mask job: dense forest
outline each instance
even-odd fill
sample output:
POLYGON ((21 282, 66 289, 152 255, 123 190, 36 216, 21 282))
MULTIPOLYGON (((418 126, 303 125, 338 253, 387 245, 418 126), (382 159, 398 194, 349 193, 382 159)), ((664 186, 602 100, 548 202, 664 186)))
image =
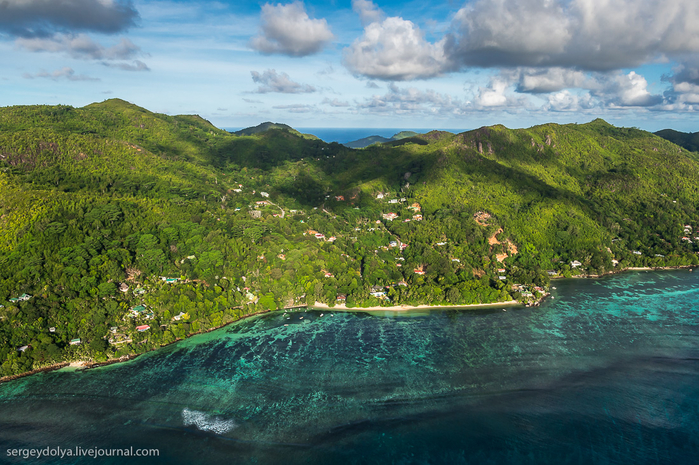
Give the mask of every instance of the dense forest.
POLYGON ((320 303, 353 307, 430 304, 449 305, 535 299, 552 277, 601 274, 630 267, 697 265, 699 248, 693 231, 699 226, 699 163, 695 154, 652 134, 635 129, 613 127, 600 119, 583 125, 544 125, 516 131, 497 125, 459 134, 434 131, 356 150, 303 135, 281 124, 233 134, 218 129, 200 117, 158 115, 116 98, 81 108, 65 106, 21 106, 0 108, 0 376, 19 373, 65 360, 88 359, 97 361, 142 352, 256 312, 320 303))

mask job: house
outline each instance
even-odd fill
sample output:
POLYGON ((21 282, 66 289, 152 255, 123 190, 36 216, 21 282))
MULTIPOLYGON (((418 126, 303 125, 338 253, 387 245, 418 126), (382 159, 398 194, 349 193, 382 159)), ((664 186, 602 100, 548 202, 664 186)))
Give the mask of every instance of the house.
POLYGON ((550 276, 555 276, 559 273, 555 270, 547 270, 547 274, 550 276))
POLYGON ((612 259, 611 261, 613 266, 615 266, 616 267, 619 263, 619 261, 615 259, 612 259))
POLYGON ((374 297, 380 298, 386 295, 385 291, 381 290, 378 290, 370 292, 370 295, 374 297))
POLYGON ((325 277, 331 278, 334 277, 333 273, 327 272, 325 273, 325 277))
POLYGON ((135 295, 140 295, 145 293, 146 292, 145 289, 139 287, 135 289, 134 292, 135 295))
POLYGON ((421 207, 419 203, 413 203, 407 208, 415 211, 421 211, 421 207))
POLYGON ((451 261, 454 262, 460 263, 460 259, 454 258, 452 258, 451 261))
POLYGON ((394 221, 392 220, 396 218, 399 216, 395 213, 391 212, 390 213, 386 213, 382 215, 384 219, 390 221, 394 221))
POLYGON ((320 239, 324 240, 325 238, 324 234, 319 233, 315 234, 315 236, 316 239, 320 239))
POLYGON ((442 246, 447 244, 447 242, 439 242, 435 244, 438 246, 442 246))
POLYGON ((263 201, 258 201, 255 203, 259 206, 271 205, 270 204, 270 202, 265 200, 261 200, 263 201))
POLYGON ((179 314, 174 316, 173 319, 173 320, 178 321, 183 318, 186 314, 187 313, 181 312, 179 314))
POLYGON ((501 275, 497 277, 499 278, 497 279, 504 281, 508 278, 507 277, 502 275, 501 275))
POLYGON ((327 239, 330 242, 332 242, 336 241, 337 238, 335 236, 331 236, 331 237, 327 239))
POLYGON ((420 275, 424 275, 425 273, 426 272, 420 269, 414 269, 414 273, 420 275))
POLYGON ((396 241, 390 241, 389 243, 389 247, 396 247, 398 246, 398 242, 396 241))
POLYGON ((139 305, 132 308, 131 311, 134 315, 138 315, 141 314, 146 311, 146 307, 142 305, 139 305))
POLYGON ((341 302, 345 302, 347 297, 347 295, 345 294, 338 294, 336 298, 336 301, 341 302))
POLYGON ((507 272, 506 271, 506 269, 502 268, 498 269, 497 268, 497 272, 502 274, 503 273, 507 272))
POLYGON ((233 189, 234 192, 238 193, 242 192, 242 189, 238 189, 240 188, 236 189, 233 189))
POLYGON ((119 290, 122 292, 128 292, 129 288, 129 286, 125 283, 121 283, 119 286, 119 290))
POLYGON ((110 327, 110 332, 112 333, 116 333, 118 329, 118 327, 114 326, 115 327, 110 327))
POLYGON ((282 260, 285 260, 285 254, 279 254, 278 257, 279 258, 282 260))
POLYGON ((382 199, 384 198, 384 194, 382 193, 378 193, 376 197, 378 199, 382 199))
POLYGON ((16 349, 20 352, 24 352, 32 346, 29 345, 25 345, 18 348, 16 349))
POLYGON ((639 251, 633 251, 631 252, 635 255, 639 255, 639 256, 643 254, 639 251))
POLYGON ((179 279, 180 278, 175 278, 161 277, 161 280, 169 284, 177 283, 179 279))
POLYGON ((406 223, 411 221, 411 220, 406 218, 403 222, 406 223))
POLYGON ((402 280, 398 282, 399 287, 400 286, 407 287, 408 285, 408 283, 404 280, 402 280))
POLYGON ((400 201, 397 199, 392 199, 387 203, 392 204, 396 204, 400 201))
POLYGON ((340 195, 336 196, 335 197, 336 201, 345 201, 345 200, 344 196, 340 195))
POLYGON ((50 327, 49 330, 49 332, 54 333, 56 332, 56 328, 54 327, 50 327))
POLYGON ((405 250, 408 246, 409 245, 405 243, 401 243, 400 246, 401 251, 405 250))
POLYGON ((413 220, 418 221, 422 221, 423 219, 423 215, 419 214, 417 214, 413 216, 413 220))
POLYGON ((136 330, 140 332, 143 332, 150 329, 150 326, 148 325, 141 325, 136 327, 136 330))
POLYGON ((580 267, 583 264, 577 260, 575 260, 571 262, 571 267, 574 268, 580 267))
POLYGON ((662 254, 655 254, 655 258, 656 257, 664 258, 666 256, 662 254))
POLYGON ((260 192, 260 194, 262 197, 269 198, 269 193, 265 192, 260 192))
POLYGON ((81 339, 79 338, 75 338, 77 339, 73 339, 68 343, 71 345, 80 345, 81 343, 81 339))

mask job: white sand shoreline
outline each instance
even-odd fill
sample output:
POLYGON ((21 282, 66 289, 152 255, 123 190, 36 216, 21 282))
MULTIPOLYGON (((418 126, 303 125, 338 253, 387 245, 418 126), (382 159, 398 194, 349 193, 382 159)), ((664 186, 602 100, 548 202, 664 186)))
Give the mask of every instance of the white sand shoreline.
POLYGON ((415 310, 440 309, 465 309, 470 308, 474 309, 488 307, 522 305, 521 303, 514 300, 502 302, 460 305, 425 305, 411 306, 405 305, 380 307, 382 306, 366 307, 357 307, 349 308, 344 304, 337 304, 333 307, 316 301, 314 305, 310 306, 309 308, 339 311, 390 311, 397 312, 415 310))

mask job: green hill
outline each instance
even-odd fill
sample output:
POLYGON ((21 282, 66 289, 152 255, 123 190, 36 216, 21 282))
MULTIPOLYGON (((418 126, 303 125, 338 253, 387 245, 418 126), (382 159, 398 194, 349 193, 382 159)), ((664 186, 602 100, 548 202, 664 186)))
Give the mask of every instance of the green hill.
POLYGON ((381 136, 376 135, 370 136, 350 142, 343 144, 344 146, 357 149, 361 148, 365 148, 371 145, 376 144, 388 143, 411 137, 417 136, 418 134, 412 131, 402 131, 397 133, 390 138, 386 138, 381 136))
POLYGON ((309 134, 303 134, 291 127, 285 124, 281 123, 264 122, 256 126, 247 128, 234 132, 235 135, 243 136, 248 135, 246 136, 262 133, 271 130, 279 130, 286 131, 304 138, 314 140, 319 140, 316 136, 309 134))
POLYGON ((678 145, 692 152, 699 152, 699 132, 695 133, 686 133, 677 131, 670 129, 665 129, 654 133, 654 134, 678 145))
POLYGON ((511 300, 531 301, 535 286, 546 288, 551 275, 599 274, 633 266, 675 266, 699 264, 693 231, 699 226, 699 163, 695 154, 657 136, 637 129, 617 128, 599 119, 585 125, 543 125, 514 131, 498 125, 458 134, 435 131, 357 150, 306 138, 283 127, 238 135, 219 130, 199 116, 163 116, 117 99, 78 108, 66 106, 19 106, 0 109, 0 375, 14 374, 68 359, 100 360, 145 351, 258 311, 346 299, 347 306, 441 304, 448 305, 511 300))

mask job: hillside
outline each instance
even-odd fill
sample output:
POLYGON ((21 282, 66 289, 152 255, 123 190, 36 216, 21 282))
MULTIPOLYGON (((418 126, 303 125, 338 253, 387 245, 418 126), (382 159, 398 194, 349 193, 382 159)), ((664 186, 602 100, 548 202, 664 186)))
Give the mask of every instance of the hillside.
POLYGON ((280 123, 265 122, 256 126, 247 128, 234 132, 234 134, 239 136, 260 134, 261 133, 272 130, 280 130, 292 133, 301 137, 308 139, 315 140, 319 140, 316 136, 309 134, 303 134, 298 131, 290 126, 280 123))
POLYGON ((1 107, 0 113, 0 375, 14 374, 68 359, 101 360, 141 352, 255 312, 304 304, 346 302, 347 306, 439 304, 467 304, 515 299, 530 301, 548 286, 550 277, 602 273, 633 266, 674 266, 699 264, 693 231, 699 226, 699 165, 696 155, 643 130, 614 127, 599 119, 583 125, 548 124, 514 131, 499 125, 458 134, 435 131, 357 150, 305 138, 289 130, 271 129, 248 135, 231 134, 198 117, 160 115, 120 100, 110 100, 80 108, 61 106, 1 107))
POLYGON ((695 133, 686 133, 669 129, 665 129, 654 133, 654 134, 693 152, 699 152, 699 132, 695 133))
POLYGON ((370 136, 356 140, 351 142, 345 143, 343 145, 350 148, 365 148, 371 145, 378 143, 384 143, 396 141, 407 138, 417 136, 418 134, 412 131, 402 131, 397 133, 390 138, 386 138, 381 136, 376 135, 370 136))

